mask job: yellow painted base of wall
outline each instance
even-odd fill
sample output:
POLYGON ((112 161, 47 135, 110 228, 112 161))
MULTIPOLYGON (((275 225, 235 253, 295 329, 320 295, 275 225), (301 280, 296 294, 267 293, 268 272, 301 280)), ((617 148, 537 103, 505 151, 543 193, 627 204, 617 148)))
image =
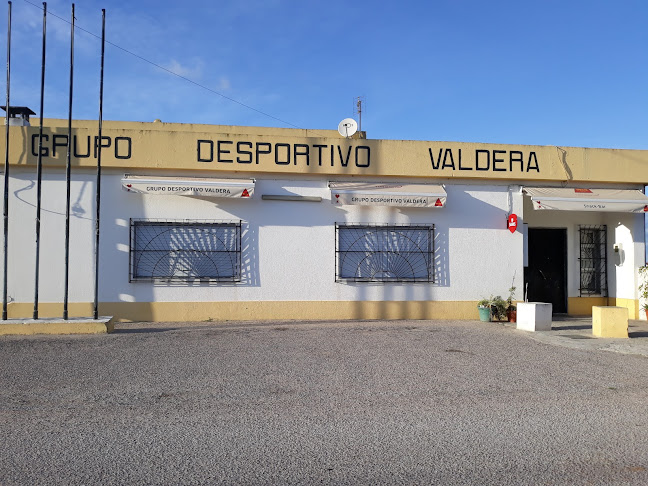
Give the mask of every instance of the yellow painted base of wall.
POLYGON ((628 338, 628 310, 624 307, 602 307, 596 306, 592 308, 592 332, 595 337, 610 338, 628 338))
MULTIPOLYGON (((113 320, 127 322, 224 321, 292 319, 307 320, 390 319, 443 319, 478 320, 477 302, 471 301, 246 301, 242 302, 113 302, 99 303, 99 314, 115 316, 113 320)), ((629 319, 639 319, 639 300, 596 297, 569 297, 568 302, 568 314, 574 316, 591 316, 593 306, 614 306, 628 308, 629 319)), ((28 319, 33 313, 33 303, 11 303, 8 308, 9 317, 28 319)), ((63 310, 63 303, 40 303, 38 315, 42 318, 60 318, 63 310)), ((69 303, 69 313, 70 317, 86 317, 92 315, 93 309, 92 303, 69 303)))
POLYGON ((617 298, 615 299, 611 299, 611 305, 619 307, 624 307, 628 309, 628 313, 629 319, 640 319, 640 309, 639 300, 631 299, 625 299, 617 298))
MULTIPOLYGON (((154 322, 189 321, 225 321, 294 319, 299 320, 404 319, 443 319, 478 320, 477 301, 323 301, 248 301, 246 302, 156 302, 150 303, 126 302, 100 303, 99 312, 104 315, 112 315, 116 321, 154 322)), ((25 303, 11 303, 8 310, 10 319, 32 315, 33 304, 25 303)), ((62 304, 56 303, 39 304, 39 315, 43 317, 60 317, 62 313, 62 304)), ((74 316, 87 316, 92 314, 92 305, 88 303, 69 304, 69 315, 74 316)))
POLYGON ((639 301, 634 299, 626 299, 610 297, 568 297, 568 314, 572 316, 592 316, 592 308, 595 306, 609 306, 624 307, 628 309, 629 319, 639 319, 639 301))
POLYGON ((76 334, 103 334, 112 332, 114 329, 114 324, 111 317, 102 317, 96 320, 88 318, 75 318, 66 320, 60 319, 9 319, 6 321, 0 321, 0 336, 11 335, 25 335, 48 334, 53 335, 76 334))

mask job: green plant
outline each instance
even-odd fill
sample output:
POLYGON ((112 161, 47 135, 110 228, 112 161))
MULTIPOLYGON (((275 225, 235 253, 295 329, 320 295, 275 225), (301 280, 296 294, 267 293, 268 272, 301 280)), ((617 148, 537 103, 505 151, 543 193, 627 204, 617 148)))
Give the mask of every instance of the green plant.
POLYGON ((506 316, 507 302, 500 296, 496 296, 491 298, 491 311, 494 318, 498 320, 503 320, 506 316))
POLYGON ((648 310, 648 264, 638 268, 640 284, 638 288, 640 297, 644 302, 642 306, 643 310, 648 310))
POLYGON ((514 305, 513 304, 514 295, 516 290, 516 286, 512 286, 509 290, 509 295, 506 301, 507 305, 507 310, 516 310, 516 306, 514 305))
POLYGON ((483 308, 490 308, 491 306, 491 299, 484 298, 478 301, 478 307, 483 308))

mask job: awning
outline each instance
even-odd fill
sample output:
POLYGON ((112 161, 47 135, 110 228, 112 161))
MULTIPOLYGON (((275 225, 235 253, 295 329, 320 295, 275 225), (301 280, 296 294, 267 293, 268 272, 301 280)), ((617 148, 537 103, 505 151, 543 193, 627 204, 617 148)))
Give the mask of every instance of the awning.
POLYGON ((648 212, 648 197, 639 190, 599 189, 567 188, 550 188, 524 187, 523 190, 531 197, 534 209, 553 210, 588 211, 605 212, 633 212, 637 213, 648 212))
POLYGON ((445 206, 447 195, 442 186, 438 185, 416 184, 374 183, 352 182, 330 182, 329 187, 331 191, 331 202, 336 205, 392 206, 401 207, 435 207, 439 208, 445 206))
POLYGON ((237 198, 251 198, 254 192, 255 184, 254 179, 232 179, 198 178, 160 177, 156 177, 125 175, 122 179, 122 188, 129 192, 145 194, 197 196, 210 197, 237 198))

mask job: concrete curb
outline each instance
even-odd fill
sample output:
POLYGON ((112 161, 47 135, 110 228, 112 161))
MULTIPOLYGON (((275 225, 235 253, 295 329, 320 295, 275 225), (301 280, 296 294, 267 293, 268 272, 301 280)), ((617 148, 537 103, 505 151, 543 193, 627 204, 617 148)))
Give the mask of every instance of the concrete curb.
POLYGON ((96 320, 89 318, 53 319, 10 319, 0 322, 0 336, 17 335, 31 335, 44 334, 55 335, 78 334, 104 334, 113 332, 114 325, 112 316, 103 316, 96 320))

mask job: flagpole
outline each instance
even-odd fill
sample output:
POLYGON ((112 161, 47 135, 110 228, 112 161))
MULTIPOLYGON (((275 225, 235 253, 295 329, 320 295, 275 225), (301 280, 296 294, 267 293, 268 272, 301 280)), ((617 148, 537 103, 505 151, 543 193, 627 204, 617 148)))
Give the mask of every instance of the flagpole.
POLYGON ((43 24, 42 47, 41 87, 40 112, 39 141, 38 147, 37 170, 37 196, 36 219, 36 249, 35 272, 35 283, 34 300, 33 319, 38 319, 39 268, 40 246, 40 226, 41 204, 42 180, 42 150, 43 128, 44 95, 45 73, 46 43, 46 23, 47 3, 43 1, 43 24))
POLYGON ((95 253, 95 278, 93 318, 98 320, 98 296, 99 274, 99 247, 100 225, 100 203, 101 181, 101 164, 102 142, 103 95, 104 69, 105 37, 105 9, 102 9, 102 30, 101 53, 100 88, 99 107, 98 142, 97 167, 96 188, 96 230, 95 253))
POLYGON ((70 232, 70 211, 71 189, 71 158, 72 136, 72 115, 73 93, 74 46, 75 10, 75 6, 72 2, 71 21, 70 66, 69 79, 69 99, 68 122, 67 156, 66 163, 66 210, 65 233, 65 262, 64 295, 63 319, 67 320, 69 316, 68 311, 69 281, 69 254, 70 232))
POLYGON ((8 268, 8 215, 9 193, 9 145, 10 111, 10 84, 11 30, 12 4, 10 0, 8 3, 8 19, 7 42, 7 70, 6 74, 7 78, 6 85, 6 116, 5 120, 6 128, 5 156, 4 175, 4 199, 3 212, 4 234, 4 241, 3 282, 3 300, 2 319, 7 320, 7 309, 8 305, 7 300, 8 268))

